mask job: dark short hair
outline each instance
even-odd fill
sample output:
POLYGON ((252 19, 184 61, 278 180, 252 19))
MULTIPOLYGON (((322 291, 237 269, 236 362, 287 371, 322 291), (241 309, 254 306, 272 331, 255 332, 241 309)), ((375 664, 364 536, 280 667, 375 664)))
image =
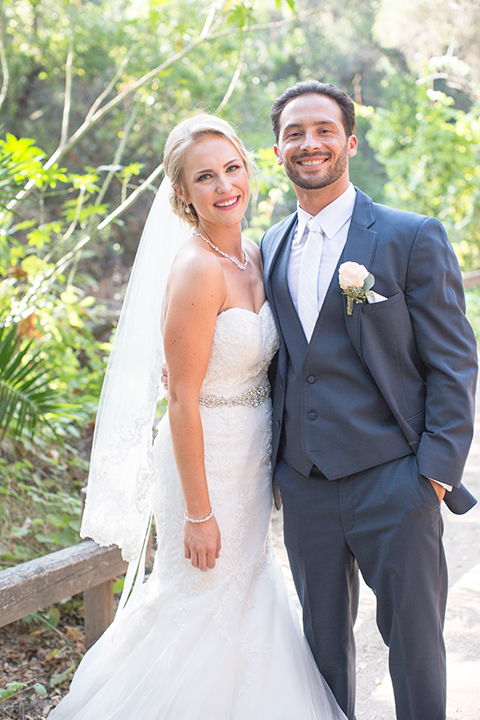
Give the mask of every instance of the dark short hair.
POLYGON ((316 94, 325 96, 336 102, 339 106, 342 112, 342 117, 343 125, 347 138, 354 134, 356 129, 355 112, 354 103, 344 91, 328 83, 323 83, 316 81, 299 82, 294 86, 289 88, 274 102, 271 112, 271 120, 276 142, 279 140, 281 115, 286 105, 291 101, 303 95, 316 94))

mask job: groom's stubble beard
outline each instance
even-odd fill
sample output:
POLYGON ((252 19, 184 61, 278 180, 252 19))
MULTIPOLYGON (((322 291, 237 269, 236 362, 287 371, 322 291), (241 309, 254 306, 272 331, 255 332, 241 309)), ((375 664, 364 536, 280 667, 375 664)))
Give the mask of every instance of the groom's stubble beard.
MULTIPOLYGON (((312 156, 307 153, 302 153, 296 156, 293 161, 286 160, 280 152, 280 154, 286 174, 293 184, 303 189, 309 190, 320 189, 329 186, 341 178, 345 173, 348 167, 348 143, 346 142, 335 162, 328 167, 320 176, 310 178, 303 176, 297 167, 296 162, 301 159, 305 159, 312 156)), ((318 153, 314 156, 318 157, 318 153)))

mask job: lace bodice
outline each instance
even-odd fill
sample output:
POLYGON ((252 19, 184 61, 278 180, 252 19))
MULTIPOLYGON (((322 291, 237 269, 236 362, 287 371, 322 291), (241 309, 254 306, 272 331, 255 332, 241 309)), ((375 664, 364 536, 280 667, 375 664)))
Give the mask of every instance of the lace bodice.
POLYGON ((199 396, 215 396, 227 398, 240 395, 252 389, 266 384, 268 366, 278 347, 278 336, 273 317, 268 303, 266 300, 258 314, 241 308, 231 308, 218 315, 207 372, 199 396))

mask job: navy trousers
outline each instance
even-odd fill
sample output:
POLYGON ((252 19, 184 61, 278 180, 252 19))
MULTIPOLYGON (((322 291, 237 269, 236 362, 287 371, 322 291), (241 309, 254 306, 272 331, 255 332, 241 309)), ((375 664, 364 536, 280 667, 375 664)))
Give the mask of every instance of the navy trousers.
POLYGON ((297 591, 303 608, 304 630, 318 666, 349 720, 354 718, 355 692, 355 652, 353 628, 358 606, 358 567, 377 598, 377 624, 384 641, 389 648, 389 668, 392 679, 398 720, 446 720, 446 681, 443 630, 447 590, 447 571, 442 541, 443 525, 438 498, 429 481, 419 474, 415 456, 409 455, 339 480, 329 481, 319 473, 304 477, 282 460, 275 470, 275 480, 280 488, 283 500, 285 542, 297 591))

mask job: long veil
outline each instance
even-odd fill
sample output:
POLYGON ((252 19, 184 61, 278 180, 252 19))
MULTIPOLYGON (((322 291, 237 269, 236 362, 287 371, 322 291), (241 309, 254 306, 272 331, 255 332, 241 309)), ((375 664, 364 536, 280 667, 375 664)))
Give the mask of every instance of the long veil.
POLYGON ((80 533, 82 537, 90 537, 103 546, 115 544, 121 548, 124 559, 135 565, 139 560, 150 514, 150 494, 155 475, 152 459, 153 425, 157 402, 165 395, 160 380, 163 355, 162 312, 167 281, 174 258, 183 242, 191 235, 192 229, 174 214, 168 198, 172 190, 169 180, 165 177, 158 191, 146 222, 137 252, 107 367, 98 410, 89 474, 85 509, 80 533))

